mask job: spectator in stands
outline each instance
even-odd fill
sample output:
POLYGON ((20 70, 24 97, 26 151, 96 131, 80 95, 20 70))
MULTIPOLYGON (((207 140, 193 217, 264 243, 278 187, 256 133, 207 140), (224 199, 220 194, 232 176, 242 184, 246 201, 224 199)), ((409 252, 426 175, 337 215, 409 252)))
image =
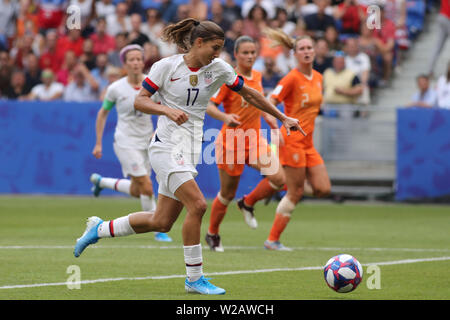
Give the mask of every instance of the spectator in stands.
POLYGON ((153 8, 149 8, 146 12, 147 22, 142 25, 141 30, 150 40, 151 42, 156 43, 160 38, 162 34, 162 31, 165 25, 162 19, 161 18, 161 14, 157 9, 153 8))
POLYGON ((102 101, 103 101, 107 90, 107 88, 110 84, 119 79, 123 76, 123 75, 120 68, 113 66, 108 66, 106 70, 106 75, 108 79, 108 86, 106 86, 100 94, 99 100, 102 101))
POLYGON ((189 18, 189 9, 187 5, 188 4, 182 4, 178 5, 176 13, 175 22, 178 22, 187 18, 189 18))
POLYGON ((114 4, 113 5, 112 0, 100 0, 95 3, 96 8, 96 14, 98 18, 105 18, 106 20, 106 17, 115 13, 116 8, 114 4))
POLYGON ((276 67, 279 71, 282 76, 285 76, 288 72, 296 67, 297 67, 297 61, 294 55, 294 54, 293 50, 291 50, 283 46, 283 49, 281 53, 276 56, 275 63, 276 67))
MULTIPOLYGON (((231 25, 234 21, 242 19, 241 11, 241 7, 240 6, 236 4, 234 0, 225 0, 223 4, 223 16, 231 25)), ((225 32, 228 30, 224 30, 225 32)))
POLYGON ((243 35, 243 20, 239 19, 233 22, 230 30, 225 31, 225 41, 224 48, 227 53, 234 59, 234 44, 237 38, 238 38, 243 35))
POLYGON ((327 27, 325 32, 324 37, 328 44, 331 55, 332 54, 337 51, 342 51, 342 43, 339 38, 339 34, 336 27, 332 25, 331 25, 327 27))
POLYGON ((207 19, 208 13, 208 7, 207 3, 201 0, 189 0, 187 5, 188 7, 189 13, 189 17, 202 21, 207 19))
POLYGON ((333 17, 325 12, 325 10, 329 4, 329 0, 315 0, 315 4, 317 5, 317 13, 310 14, 305 16, 304 20, 308 34, 315 38, 323 37, 328 26, 335 26, 335 21, 333 17))
POLYGON ((158 61, 162 58, 160 53, 159 48, 156 44, 149 42, 148 42, 143 46, 144 52, 144 73, 147 73, 150 69, 153 64, 158 61))
POLYGON ((38 15, 39 27, 41 31, 45 31, 49 29, 56 29, 64 23, 63 19, 64 15, 64 11, 66 4, 66 0, 38 0, 36 4, 38 7, 38 15))
POLYGON ((11 82, 7 89, 5 91, 4 95, 9 99, 15 99, 22 100, 26 98, 30 91, 26 88, 25 74, 22 70, 18 69, 17 69, 13 71, 11 78, 11 82))
POLYGON ((90 38, 84 40, 83 47, 83 52, 81 56, 80 56, 78 60, 87 66, 88 69, 91 70, 95 68, 96 64, 96 57, 99 55, 94 54, 94 41, 90 38))
POLYGON ((370 72, 371 68, 370 59, 366 53, 360 51, 357 38, 348 38, 345 43, 345 63, 346 67, 354 72, 358 77, 360 79, 363 91, 358 102, 360 104, 366 105, 370 103, 370 93, 369 82, 370 72))
POLYGON ((211 21, 215 22, 218 25, 224 30, 229 30, 231 27, 231 22, 228 20, 224 18, 223 11, 223 7, 220 1, 221 0, 213 0, 211 4, 211 21))
POLYGON ((280 72, 277 68, 274 59, 271 57, 266 57, 264 60, 264 69, 262 73, 262 82, 264 93, 266 97, 276 86, 280 80, 281 80, 282 76, 280 72))
POLYGON ((108 84, 108 78, 106 74, 106 72, 108 64, 108 56, 103 53, 96 56, 95 67, 95 68, 91 70, 91 74, 94 79, 95 79, 99 86, 99 90, 102 91, 108 84))
POLYGON ((437 61, 445 44, 446 40, 450 37, 450 2, 447 0, 441 0, 440 11, 437 21, 438 21, 437 42, 432 54, 431 54, 427 72, 431 75, 433 74, 434 68, 437 61))
POLYGON ((377 50, 374 37, 373 36, 371 30, 367 27, 366 23, 361 23, 361 33, 359 37, 358 36, 358 41, 359 47, 361 51, 367 54, 370 59, 371 67, 371 74, 370 78, 372 83, 371 82, 371 87, 375 87, 376 85, 378 73, 376 61, 377 54, 377 50))
POLYGON ((34 53, 33 46, 34 37, 30 34, 26 34, 19 38, 17 39, 14 47, 11 48, 10 53, 11 57, 14 59, 14 63, 16 67, 23 68, 25 65, 28 54, 33 53, 34 53))
POLYGON ((424 74, 419 74, 416 79, 417 85, 419 90, 412 96, 411 101, 409 105, 411 107, 423 107, 427 108, 434 107, 437 103, 437 95, 434 89, 430 87, 430 80, 428 75, 424 74))
POLYGON ((41 70, 39 66, 39 61, 37 56, 33 53, 29 53, 26 58, 26 61, 24 69, 26 78, 26 90, 30 90, 36 85, 41 83, 42 76, 41 75, 41 70))
POLYGON ((285 0, 283 8, 286 10, 288 20, 294 22, 295 24, 298 19, 302 19, 302 16, 300 10, 301 5, 301 1, 295 0, 285 0))
POLYGON ((264 28, 268 27, 268 16, 266 10, 260 5, 256 4, 256 5, 252 7, 248 14, 247 18, 244 19, 243 24, 243 34, 251 37, 259 42, 262 36, 262 32, 264 28))
POLYGON ((131 26, 131 30, 128 35, 128 42, 131 44, 137 44, 141 46, 142 47, 145 43, 150 41, 149 37, 145 34, 146 33, 141 32, 142 22, 142 18, 140 14, 134 13, 133 13, 130 18, 131 26))
POLYGON ((353 71, 347 68, 345 64, 345 57, 343 52, 339 51, 335 53, 333 60, 333 67, 326 70, 323 75, 324 95, 324 101, 326 104, 347 106, 356 104, 358 98, 361 94, 363 89, 360 81, 353 71))
POLYGON ((380 16, 381 28, 378 29, 376 28, 372 30, 373 35, 375 39, 375 44, 377 51, 378 56, 382 61, 382 70, 381 79, 379 82, 379 87, 386 87, 391 77, 393 67, 393 63, 395 46, 395 39, 396 27, 394 22, 390 20, 385 17, 384 10, 383 6, 380 6, 380 16))
POLYGON ((162 19, 165 23, 174 22, 176 21, 177 11, 178 6, 175 2, 174 0, 162 0, 159 9, 162 19))
POLYGON ((85 65, 81 64, 77 64, 74 70, 73 75, 73 79, 67 86, 64 91, 64 95, 63 97, 64 101, 77 102, 86 102, 98 100, 99 94, 99 85, 89 71, 85 65))
POLYGON ((316 41, 315 46, 315 53, 316 51, 315 59, 313 65, 313 69, 317 71, 322 74, 323 74, 325 70, 332 67, 333 65, 333 58, 331 54, 328 46, 328 42, 323 38, 320 38, 316 41))
POLYGON ((448 109, 450 110, 450 60, 447 67, 447 71, 446 75, 442 75, 438 80, 436 89, 437 95, 437 101, 438 107, 448 109))
POLYGON ((112 36, 116 36, 119 32, 127 32, 131 31, 131 18, 127 15, 128 9, 127 3, 121 2, 116 5, 116 9, 115 13, 106 17, 107 27, 107 33, 112 36))
POLYGON ((265 9, 267 15, 267 19, 274 19, 275 15, 276 5, 282 5, 282 1, 276 0, 245 0, 242 2, 242 6, 241 13, 242 17, 245 18, 249 16, 251 11, 255 5, 257 5, 265 9))
POLYGON ((65 53, 64 57, 64 61, 60 70, 57 72, 56 77, 57 82, 64 84, 62 85, 67 85, 72 78, 72 72, 78 62, 78 60, 74 52, 70 50, 65 53))
MULTIPOLYGON (((137 14, 142 15, 143 13, 144 11, 141 5, 141 0, 123 0, 124 3, 126 3, 128 8, 127 15, 132 16, 133 14, 137 14)), ((142 16, 141 16, 141 18, 145 18, 142 16)))
POLYGON ((13 70, 13 64, 9 56, 8 51, 4 50, 0 50, 0 96, 6 95, 5 94, 7 88, 8 88, 13 70))
POLYGON ((293 22, 288 20, 288 14, 285 8, 281 7, 277 7, 275 16, 274 20, 277 21, 278 26, 275 27, 282 29, 287 35, 291 36, 294 34, 296 27, 296 23, 293 22))
POLYGON ((109 52, 108 54, 108 58, 109 64, 120 68, 122 65, 122 63, 120 59, 120 50, 128 44, 128 37, 127 33, 120 32, 122 33, 118 33, 115 37, 115 49, 109 52))
POLYGON ((78 58, 83 52, 83 45, 84 39, 81 35, 81 30, 79 29, 69 29, 66 35, 58 39, 57 45, 57 49, 59 52, 58 54, 64 55, 65 52, 69 51, 73 51, 78 58))
POLYGON ((79 9, 81 25, 81 30, 83 37, 88 37, 93 31, 94 30, 92 25, 91 24, 95 17, 95 1, 93 0, 70 0, 69 5, 73 5, 77 7, 79 9))
POLYGON ((16 18, 19 13, 20 7, 17 1, 11 0, 0 0, 0 36, 2 36, 4 43, 6 48, 9 48, 12 41, 16 34, 16 18))
POLYGON ((63 56, 61 55, 61 51, 57 51, 57 32, 54 30, 48 30, 45 37, 45 49, 42 53, 39 59, 39 65, 41 70, 49 68, 56 74, 61 67, 63 60, 63 56))
POLYGON ((97 23, 95 28, 95 32, 88 37, 93 41, 94 46, 93 47, 93 53, 96 55, 102 53, 106 53, 106 54, 115 49, 115 41, 114 37, 106 33, 107 25, 105 17, 101 17, 97 19, 97 23))
POLYGON ((60 83, 54 81, 54 75, 51 69, 46 69, 42 71, 41 80, 42 78, 42 83, 37 85, 33 87, 30 93, 26 99, 32 100, 49 101, 54 100, 58 100, 62 97, 64 90, 64 86, 60 83))
POLYGON ((334 17, 336 21, 340 21, 341 23, 340 33, 350 35, 352 36, 359 35, 361 23, 363 21, 365 21, 365 12, 363 6, 358 4, 357 0, 345 0, 335 7, 334 13, 334 17))
POLYGON ((19 13, 17 17, 17 31, 15 37, 22 37, 26 33, 36 35, 39 31, 39 22, 37 12, 36 12, 31 0, 20 0, 20 9, 19 13))

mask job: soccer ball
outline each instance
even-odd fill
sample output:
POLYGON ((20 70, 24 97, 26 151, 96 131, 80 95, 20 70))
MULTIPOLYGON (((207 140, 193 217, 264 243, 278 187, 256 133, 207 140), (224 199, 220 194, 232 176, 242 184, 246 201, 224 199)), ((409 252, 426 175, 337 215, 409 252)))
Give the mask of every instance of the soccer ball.
POLYGON ((341 293, 345 293, 353 291, 358 286, 362 279, 363 274, 363 270, 361 265, 356 258, 348 254, 340 254, 329 259, 324 268, 324 277, 326 282, 329 287, 337 292, 341 293))

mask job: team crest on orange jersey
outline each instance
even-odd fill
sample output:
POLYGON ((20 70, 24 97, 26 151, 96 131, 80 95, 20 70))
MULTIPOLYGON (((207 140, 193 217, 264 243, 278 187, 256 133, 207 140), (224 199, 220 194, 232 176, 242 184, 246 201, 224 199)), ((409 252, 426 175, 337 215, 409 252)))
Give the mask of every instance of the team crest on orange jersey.
POLYGON ((190 75, 189 78, 190 83, 193 87, 197 86, 198 82, 198 76, 196 75, 190 75))

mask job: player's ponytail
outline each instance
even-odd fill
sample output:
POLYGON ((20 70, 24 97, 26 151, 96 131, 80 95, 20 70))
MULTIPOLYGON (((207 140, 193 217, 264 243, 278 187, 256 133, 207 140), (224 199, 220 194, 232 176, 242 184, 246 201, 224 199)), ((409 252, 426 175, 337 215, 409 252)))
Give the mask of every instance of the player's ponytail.
POLYGON ((166 26, 163 30, 162 37, 164 41, 174 43, 184 51, 189 51, 194 42, 197 38, 201 38, 205 41, 220 39, 225 39, 225 34, 221 27, 211 21, 203 21, 201 22, 192 18, 187 18, 177 23, 166 26))
POLYGON ((292 38, 280 29, 266 28, 265 28, 263 32, 266 36, 274 42, 273 45, 276 46, 280 45, 288 49, 295 49, 297 42, 304 39, 308 39, 312 41, 313 43, 313 39, 310 36, 306 35, 301 36, 295 39, 292 38))

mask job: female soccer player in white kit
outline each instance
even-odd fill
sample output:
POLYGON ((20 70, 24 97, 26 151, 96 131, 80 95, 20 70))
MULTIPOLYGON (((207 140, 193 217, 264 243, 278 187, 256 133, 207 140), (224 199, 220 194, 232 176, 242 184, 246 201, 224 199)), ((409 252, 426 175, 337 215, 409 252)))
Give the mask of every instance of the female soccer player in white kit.
POLYGON ((211 284, 203 275, 203 261, 200 240, 201 220, 207 208, 206 200, 194 179, 197 174, 195 167, 201 151, 202 129, 205 112, 209 99, 224 83, 237 92, 249 103, 278 118, 288 130, 301 130, 297 120, 286 116, 270 103, 257 91, 246 86, 242 77, 238 76, 230 65, 218 58, 224 44, 224 32, 218 25, 210 21, 198 21, 189 17, 175 24, 169 25, 163 31, 164 40, 175 43, 187 52, 162 59, 154 64, 143 83, 143 87, 135 101, 135 109, 144 113, 159 115, 158 125, 149 147, 150 161, 159 181, 159 192, 156 212, 138 212, 106 222, 97 217, 89 217, 84 234, 77 241, 73 254, 78 257, 88 245, 95 243, 101 238, 128 235, 153 231, 168 232, 185 206, 187 212, 182 228, 183 247, 187 276, 185 280, 185 291, 206 294, 224 294, 225 290, 211 284), (160 97, 160 105, 149 98, 158 91, 160 97))
MULTIPOLYGON (((124 47, 120 52, 120 58, 127 71, 127 75, 111 84, 107 89, 102 106, 98 112, 96 122, 96 143, 92 153, 99 160, 102 156, 102 144, 104 128, 110 111, 115 105, 117 111, 118 119, 114 135, 114 151, 121 165, 124 177, 129 176, 131 180, 103 177, 96 172, 91 175, 90 180, 93 184, 93 193, 96 198, 104 187, 133 196, 140 199, 143 211, 149 211, 153 212, 156 208, 150 176, 151 169, 147 151, 149 142, 153 134, 153 126, 150 116, 134 110, 134 101, 141 87, 142 80, 146 77, 142 72, 144 68, 143 49, 140 45, 133 44, 124 47)), ((167 234, 158 232, 154 234, 156 240, 169 242, 173 240, 167 234)))

